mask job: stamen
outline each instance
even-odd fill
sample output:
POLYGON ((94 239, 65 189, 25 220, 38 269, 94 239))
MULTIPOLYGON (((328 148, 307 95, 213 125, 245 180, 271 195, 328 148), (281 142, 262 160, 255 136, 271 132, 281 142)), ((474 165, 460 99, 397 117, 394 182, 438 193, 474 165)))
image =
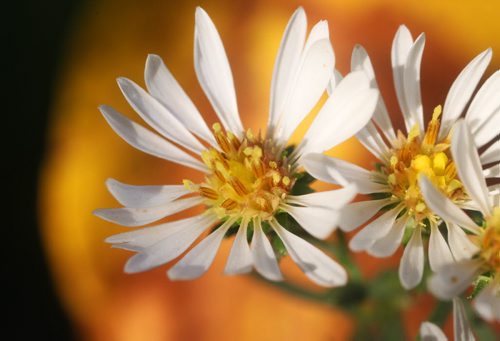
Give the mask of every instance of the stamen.
POLYGON ((217 192, 216 192, 210 188, 201 186, 199 189, 201 195, 209 199, 214 200, 218 199, 218 195, 217 192))
POLYGON ((439 118, 441 114, 442 110, 442 109, 441 105, 438 105, 434 110, 432 118, 428 126, 423 142, 424 145, 434 145, 436 142, 439 131, 440 126, 440 122, 439 118))

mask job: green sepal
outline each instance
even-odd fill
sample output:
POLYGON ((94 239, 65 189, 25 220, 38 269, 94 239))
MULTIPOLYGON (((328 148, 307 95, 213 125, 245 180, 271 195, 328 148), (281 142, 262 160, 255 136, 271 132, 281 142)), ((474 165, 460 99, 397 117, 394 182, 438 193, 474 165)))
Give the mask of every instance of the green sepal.
POLYGON ((471 295, 466 298, 470 299, 474 299, 491 281, 491 278, 487 276, 481 275, 483 276, 479 276, 473 284, 473 289, 471 295))

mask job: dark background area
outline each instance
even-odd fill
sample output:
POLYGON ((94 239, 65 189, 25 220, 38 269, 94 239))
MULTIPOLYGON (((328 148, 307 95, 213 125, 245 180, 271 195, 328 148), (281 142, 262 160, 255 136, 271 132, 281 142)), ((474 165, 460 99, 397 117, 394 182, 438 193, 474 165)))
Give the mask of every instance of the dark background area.
POLYGON ((56 294, 40 241, 37 216, 38 184, 38 175, 45 148, 47 124, 54 86, 63 55, 62 51, 77 7, 81 5, 80 1, 13 1, 3 8, 2 53, 4 60, 3 67, 7 75, 4 79, 4 104, 3 117, 7 119, 7 124, 3 126, 4 150, 8 156, 2 163, 9 174, 4 180, 7 185, 7 206, 4 211, 9 218, 3 224, 3 256, 2 268, 4 288, 3 295, 7 302, 3 307, 3 313, 7 313, 6 328, 2 332, 4 340, 62 340, 73 339, 72 329, 56 294))

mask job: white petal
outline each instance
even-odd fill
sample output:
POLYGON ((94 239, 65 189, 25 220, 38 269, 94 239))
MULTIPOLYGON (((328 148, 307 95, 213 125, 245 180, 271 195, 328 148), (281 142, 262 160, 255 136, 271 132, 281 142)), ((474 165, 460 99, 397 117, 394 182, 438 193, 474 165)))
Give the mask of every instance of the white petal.
POLYGON ((482 165, 484 165, 500 161, 500 137, 499 139, 490 145, 480 156, 480 161, 482 165))
POLYGON ((234 219, 228 220, 217 229, 205 238, 185 255, 180 261, 167 272, 168 277, 172 280, 186 280, 198 278, 206 272, 212 263, 223 239, 225 234, 234 222, 234 219))
POLYGON ((421 63, 425 41, 425 35, 423 32, 415 41, 408 54, 407 60, 404 66, 404 87, 405 97, 408 107, 409 112, 405 116, 405 120, 408 131, 413 125, 418 124, 422 133, 424 128, 423 117, 423 111, 420 86, 420 73, 421 63))
MULTIPOLYGON (((371 61, 365 49, 360 45, 356 45, 353 50, 351 58, 351 71, 363 70, 370 80, 370 86, 373 88, 379 89, 371 61)), ((396 139, 396 135, 384 102, 382 96, 379 96, 379 101, 373 119, 382 130, 387 138, 390 140, 396 139)))
POLYGON ((283 141, 287 141, 300 123, 314 107, 324 92, 330 79, 329 71, 333 69, 334 61, 334 54, 329 39, 322 39, 310 44, 312 45, 304 50, 304 55, 299 66, 298 73, 294 79, 292 87, 284 105, 282 115, 279 124, 281 128, 277 137, 283 141))
POLYGON ((420 331, 420 337, 422 341, 448 341, 447 337, 445 335, 441 329, 436 325, 433 323, 426 321, 421 324, 420 331))
POLYGON ((408 219, 400 218, 395 221, 388 233, 383 237, 376 241, 373 245, 368 248, 367 253, 375 257, 388 257, 394 254, 400 245, 405 231, 405 227, 408 219))
POLYGON ((216 142, 212 134, 198 110, 168 69, 159 56, 150 53, 147 58, 145 70, 145 80, 148 91, 154 98, 167 108, 167 110, 175 116, 189 130, 201 138, 215 146, 216 142))
MULTIPOLYGON (((477 56, 462 70, 452 85, 449 91, 445 101, 438 140, 442 139, 447 135, 455 121, 459 118, 477 86, 492 57, 491 49, 488 49, 477 56)), ((481 116, 488 113, 482 112, 481 116)))
POLYGON ((272 247, 268 239, 262 230, 261 223, 257 217, 254 221, 254 231, 251 244, 251 248, 254 265, 258 273, 269 280, 276 281, 282 281, 283 278, 280 270, 272 247))
POLYGON ((413 44, 413 39, 410 32, 406 26, 401 25, 398 30, 393 41, 391 53, 391 59, 394 83, 398 101, 405 120, 406 127, 408 132, 411 127, 408 127, 408 120, 405 118, 410 115, 407 101, 404 88, 404 70, 407 60, 409 52, 413 44))
MULTIPOLYGON (((496 178, 500 177, 500 164, 497 164, 483 170, 483 174, 484 178, 496 178)), ((491 189, 490 191, 488 186, 488 191, 490 194, 491 196, 491 189)))
POLYGON ((323 152, 335 146, 351 137, 364 127, 372 117, 378 101, 379 95, 378 90, 369 88, 369 81, 363 71, 359 71, 348 74, 339 84, 323 106, 304 137, 302 151, 303 155, 310 152, 323 152))
POLYGON ((431 230, 428 248, 429 263, 431 268, 434 272, 438 271, 443 265, 451 263, 454 261, 450 249, 447 244, 444 238, 435 223, 431 223, 431 230))
POLYGON ((341 229, 346 232, 349 232, 355 229, 367 221, 375 215, 381 208, 390 204, 390 199, 382 199, 380 200, 370 200, 352 203, 347 205, 341 209, 340 218, 338 224, 341 229))
POLYGON ((191 229, 196 229, 196 227, 207 227, 216 222, 218 220, 214 215, 202 214, 197 216, 149 227, 110 236, 104 240, 108 243, 114 244, 113 247, 139 251, 179 232, 181 233, 186 232, 191 229))
POLYGON ((410 290, 419 284, 423 276, 424 264, 424 251, 421 236, 421 229, 416 227, 409 242, 406 246, 399 267, 399 277, 402 285, 406 290, 410 290))
POLYGON ((355 183, 360 194, 367 194, 371 193, 388 192, 388 186, 374 182, 372 178, 372 173, 360 167, 348 162, 321 154, 311 153, 301 157, 300 162, 307 172, 317 179, 326 182, 337 184, 341 184, 337 178, 331 175, 334 174, 339 173, 349 182, 355 183))
POLYGON ((428 288, 437 298, 441 299, 448 300, 460 294, 471 285, 471 284, 481 272, 482 260, 472 259, 474 260, 465 260, 455 263, 448 264, 444 266, 436 273, 432 276, 428 282, 428 288))
POLYGON ((426 176, 421 176, 419 179, 419 186, 426 203, 434 213, 441 217, 445 221, 454 223, 474 233, 479 234, 480 230, 474 222, 459 208, 448 198, 437 189, 434 186, 426 176))
POLYGON ((457 341, 474 341, 475 339, 471 330, 465 311, 462 301, 456 296, 453 300, 453 309, 454 331, 454 339, 457 341))
POLYGON ((486 286, 474 300, 473 305, 478 314, 484 319, 491 322, 495 321, 498 322, 500 321, 500 288, 498 282, 496 284, 494 278, 491 283, 486 286))
POLYGON ((108 178, 106 184, 108 189, 118 202, 124 206, 138 208, 144 208, 163 205, 191 192, 182 185, 147 186, 129 185, 118 181, 114 179, 108 178))
POLYGON ((305 230, 313 236, 319 239, 325 239, 336 229, 339 216, 339 212, 326 207, 320 206, 297 207, 295 206, 287 206, 282 208, 293 217, 301 226, 305 230))
POLYGON ((280 48, 275 62, 272 80, 268 126, 268 131, 273 131, 276 127, 277 122, 280 117, 285 100, 290 88, 293 78, 297 71, 304 45, 307 27, 307 21, 305 13, 301 6, 293 14, 288 23, 281 41, 280 48))
POLYGON ((198 154, 206 148, 191 134, 183 123, 182 123, 159 102, 131 80, 124 78, 118 78, 117 81, 122 92, 129 103, 133 108, 141 117, 146 122, 157 131, 165 137, 198 154))
POLYGON ((482 86, 474 97, 468 110, 465 119, 469 125, 470 129, 473 134, 474 140, 477 146, 482 146, 496 136, 498 137, 498 126, 500 126, 500 100, 498 94, 500 91, 500 71, 496 71, 492 76, 490 76, 482 86))
POLYGON ((363 145, 366 148, 375 156, 380 160, 385 160, 388 153, 389 149, 382 137, 377 130, 377 129, 371 120, 367 125, 356 134, 356 137, 363 145))
POLYGON ((357 193, 357 189, 354 184, 350 184, 345 187, 340 189, 328 191, 316 192, 304 195, 296 196, 287 196, 287 203, 292 203, 299 204, 303 206, 322 206, 337 210, 342 208, 354 198, 357 193))
POLYGON ((239 136, 244 131, 241 122, 238 112, 233 78, 227 57, 221 40, 215 26, 205 11, 197 6, 196 13, 195 40, 195 69, 199 82, 211 103, 216 113, 226 129, 239 136))
POLYGON ((105 241, 115 243, 114 247, 136 251, 140 251, 128 260, 125 266, 125 272, 130 273, 135 273, 145 271, 170 261, 182 254, 204 231, 217 221, 217 218, 210 216, 199 216, 156 226, 113 236, 105 241))
POLYGON ((449 246, 455 260, 458 261, 469 259, 475 254, 479 251, 479 248, 471 241, 467 235, 461 228, 456 225, 452 223, 448 222, 447 224, 448 232, 448 240, 449 246))
POLYGON ((331 96, 333 92, 336 87, 340 82, 343 78, 342 74, 338 71, 339 70, 334 69, 329 83, 327 89, 328 96, 331 96))
POLYGON ((101 105, 99 109, 111 127, 118 135, 135 148, 151 155, 161 158, 189 167, 205 172, 206 168, 202 163, 177 147, 159 136, 140 125, 130 120, 109 106, 101 105))
POLYGON ((107 221, 115 223, 124 226, 139 226, 148 224, 189 208, 193 207, 203 202, 203 198, 199 197, 192 197, 190 198, 182 199, 159 206, 144 208, 127 208, 129 207, 120 208, 96 209, 93 214, 107 221))
POLYGON ((293 260, 306 275, 306 276, 319 285, 327 287, 331 287, 345 285, 347 281, 347 274, 343 267, 329 257, 311 244, 299 237, 286 230, 274 220, 270 224, 283 242, 288 252, 293 260))
POLYGON ((464 120, 460 120, 455 126, 452 138, 451 152, 456 166, 459 177, 468 193, 479 205, 484 215, 491 215, 491 204, 488 197, 488 192, 485 180, 482 173, 482 169, 478 154, 474 142, 467 125, 464 120))
POLYGON ((247 239, 247 232, 248 220, 244 218, 241 223, 237 233, 229 256, 225 268, 224 273, 229 275, 232 274, 241 274, 251 272, 253 263, 252 259, 252 255, 247 239))
POLYGON ((350 240, 349 247, 354 251, 359 251, 366 250, 372 246, 376 241, 382 238, 387 235, 395 223, 396 218, 400 211, 401 211, 401 207, 398 206, 386 212, 363 228, 350 240))

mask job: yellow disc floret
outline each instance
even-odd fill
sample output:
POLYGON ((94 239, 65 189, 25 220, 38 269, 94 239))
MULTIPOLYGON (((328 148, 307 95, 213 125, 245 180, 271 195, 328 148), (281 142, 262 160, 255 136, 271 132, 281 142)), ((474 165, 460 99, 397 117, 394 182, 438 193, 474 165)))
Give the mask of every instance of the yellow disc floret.
POLYGON ((486 219, 486 224, 485 229, 483 233, 480 238, 480 257, 485 261, 486 265, 488 271, 492 271, 496 273, 500 273, 500 207, 495 207, 492 216, 486 219))
POLYGON ((220 149, 212 148, 205 150, 202 154, 203 161, 210 171, 201 185, 195 185, 191 182, 185 181, 186 188, 196 191, 206 199, 205 203, 221 218, 227 217, 250 218, 259 217, 263 220, 271 219, 278 209, 293 185, 293 181, 289 173, 290 168, 287 162, 287 158, 281 155, 277 148, 259 135, 254 135, 250 129, 241 139, 230 132, 224 131, 217 122, 213 127, 214 136, 220 149))
POLYGON ((400 131, 392 149, 388 164, 382 170, 391 189, 391 194, 394 200, 403 204, 408 215, 412 217, 417 223, 421 223, 424 219, 436 219, 425 203, 418 185, 419 175, 425 175, 445 194, 455 202, 466 199, 462 184, 456 177, 455 165, 451 159, 449 153, 450 142, 449 137, 437 142, 440 124, 441 106, 437 106, 434 111, 433 116, 423 137, 421 135, 419 125, 413 126, 406 138, 400 131))

